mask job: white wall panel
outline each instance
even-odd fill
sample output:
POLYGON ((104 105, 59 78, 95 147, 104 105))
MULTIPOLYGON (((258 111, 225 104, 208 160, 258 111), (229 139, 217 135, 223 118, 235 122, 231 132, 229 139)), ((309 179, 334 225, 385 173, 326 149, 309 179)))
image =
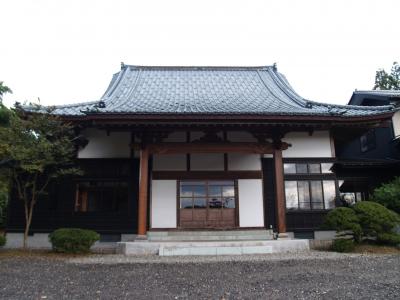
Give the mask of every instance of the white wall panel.
POLYGON ((111 132, 107 135, 106 131, 102 130, 92 129, 87 129, 81 133, 89 140, 89 142, 86 147, 78 151, 78 158, 130 158, 130 133, 126 132, 111 132))
POLYGON ((175 180, 152 180, 151 193, 151 228, 176 228, 177 226, 176 222, 177 216, 177 209, 176 205, 177 201, 176 197, 177 181, 175 180))
POLYGON ((261 160, 260 155, 256 154, 251 154, 233 153, 229 153, 228 156, 228 170, 232 171, 241 170, 261 170, 261 160))
POLYGON ((262 179, 239 179, 238 182, 239 204, 239 223, 240 227, 257 227, 264 226, 263 202, 263 198, 262 179))
POLYGON ((329 131, 316 131, 310 136, 308 132, 292 132, 287 134, 283 140, 283 141, 293 145, 287 149, 283 151, 283 157, 332 157, 331 145, 329 131))
POLYGON ((186 171, 186 154, 181 154, 161 155, 155 154, 153 157, 153 170, 156 171, 186 171))
POLYGON ((203 154, 199 153, 201 154, 191 154, 191 166, 190 166, 192 171, 204 171, 208 170, 213 171, 223 171, 224 169, 224 155, 219 153, 213 154, 215 153, 209 154, 203 154))
POLYGON ((394 134, 396 137, 399 136, 400 136, 400 111, 397 111, 393 116, 392 118, 394 134))

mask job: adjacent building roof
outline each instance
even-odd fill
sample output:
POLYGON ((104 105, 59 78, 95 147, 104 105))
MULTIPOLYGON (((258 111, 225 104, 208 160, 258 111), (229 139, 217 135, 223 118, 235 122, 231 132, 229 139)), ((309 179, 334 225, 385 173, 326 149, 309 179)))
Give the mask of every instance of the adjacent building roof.
POLYGON ((353 92, 353 93, 351 98, 349 102, 350 105, 356 105, 371 106, 382 105, 395 104, 396 106, 400 104, 400 90, 357 90, 353 92))
POLYGON ((335 105, 316 102, 305 99, 296 93, 282 74, 277 71, 276 66, 250 67, 159 67, 122 65, 121 71, 114 75, 104 95, 97 101, 69 105, 57 106, 53 113, 68 116, 80 116, 96 114, 102 115, 106 114, 159 115, 232 115, 318 116, 359 117, 385 114, 392 111, 393 106, 371 107, 335 105))

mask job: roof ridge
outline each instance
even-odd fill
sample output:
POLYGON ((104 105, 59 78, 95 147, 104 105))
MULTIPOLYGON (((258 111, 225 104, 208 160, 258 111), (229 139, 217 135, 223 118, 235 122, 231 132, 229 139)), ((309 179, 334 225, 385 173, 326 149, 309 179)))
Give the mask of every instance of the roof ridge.
POLYGON ((99 102, 101 100, 95 100, 93 101, 83 102, 67 104, 59 105, 46 105, 45 107, 58 109, 59 108, 64 108, 75 107, 79 106, 95 104, 99 102))
POLYGON ((263 70, 272 69, 276 67, 274 65, 258 66, 155 66, 133 65, 123 65, 122 69, 123 68, 140 69, 160 69, 181 70, 197 70, 195 71, 204 70, 254 70, 263 70))
POLYGON ((327 103, 323 103, 311 100, 306 100, 310 103, 314 105, 317 105, 327 107, 333 107, 346 109, 363 110, 374 110, 378 111, 383 110, 391 110, 395 107, 393 105, 389 105, 371 106, 349 105, 335 104, 327 103))

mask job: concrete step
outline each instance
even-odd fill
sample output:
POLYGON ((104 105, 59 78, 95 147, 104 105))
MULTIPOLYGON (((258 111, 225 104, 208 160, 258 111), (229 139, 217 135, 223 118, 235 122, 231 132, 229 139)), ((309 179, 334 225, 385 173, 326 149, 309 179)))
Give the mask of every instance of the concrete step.
POLYGON ((158 231, 148 232, 147 237, 149 241, 199 241, 240 240, 269 240, 273 239, 272 231, 266 230, 232 230, 230 231, 158 231))
POLYGON ((151 231, 147 232, 148 237, 149 236, 172 236, 189 235, 198 236, 200 235, 205 236, 220 235, 218 236, 227 235, 261 235, 270 234, 271 232, 270 230, 262 229, 258 229, 256 230, 224 230, 202 231, 151 231))
POLYGON ((308 240, 303 240, 298 239, 294 240, 271 240, 235 241, 196 241, 176 242, 172 241, 154 242, 150 241, 132 242, 122 242, 118 243, 117 253, 128 255, 147 255, 152 254, 165 256, 184 255, 229 255, 252 254, 260 254, 284 252, 292 252, 309 250, 309 244, 308 240))
POLYGON ((161 246, 159 249, 159 256, 174 256, 203 255, 231 255, 254 254, 267 254, 272 253, 272 246, 221 246, 209 247, 205 246, 189 247, 185 247, 161 246))
POLYGON ((186 236, 182 235, 180 236, 167 236, 149 237, 149 241, 233 241, 238 240, 236 241, 255 240, 272 240, 274 236, 268 235, 224 235, 220 236, 216 235, 210 236, 204 236, 200 235, 196 236, 186 236))

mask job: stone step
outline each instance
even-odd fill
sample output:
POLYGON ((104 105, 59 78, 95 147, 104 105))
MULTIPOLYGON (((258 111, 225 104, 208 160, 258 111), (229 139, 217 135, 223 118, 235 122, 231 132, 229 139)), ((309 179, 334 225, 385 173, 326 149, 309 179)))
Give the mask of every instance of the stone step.
POLYGON ((176 236, 164 236, 148 237, 149 241, 233 241, 238 240, 236 241, 253 240, 272 240, 274 236, 268 235, 212 235, 208 236, 202 235, 197 235, 192 236, 186 235, 178 235, 176 236))
POLYGON ((272 253, 272 246, 222 246, 208 247, 204 246, 192 247, 175 247, 161 246, 159 249, 159 256, 176 256, 199 255, 203 256, 208 255, 231 255, 254 254, 267 254, 272 253))
POLYGON ((294 240, 264 240, 242 241, 197 241, 175 242, 174 241, 162 242, 143 241, 139 242, 118 242, 117 253, 128 255, 147 255, 151 254, 156 255, 170 256, 177 255, 228 255, 251 254, 264 254, 269 253, 292 252, 309 250, 309 244, 308 240, 303 240, 298 239, 294 240))
POLYGON ((232 236, 233 235, 264 235, 273 233, 269 230, 261 229, 257 229, 259 230, 229 230, 221 231, 223 230, 213 231, 150 231, 147 233, 148 237, 163 236, 213 236, 218 235, 216 236, 228 235, 232 236))
POLYGON ((154 231, 148 232, 147 237, 149 241, 197 241, 195 240, 204 241, 232 240, 269 240, 273 239, 272 231, 267 230, 237 230, 215 231, 154 231))

